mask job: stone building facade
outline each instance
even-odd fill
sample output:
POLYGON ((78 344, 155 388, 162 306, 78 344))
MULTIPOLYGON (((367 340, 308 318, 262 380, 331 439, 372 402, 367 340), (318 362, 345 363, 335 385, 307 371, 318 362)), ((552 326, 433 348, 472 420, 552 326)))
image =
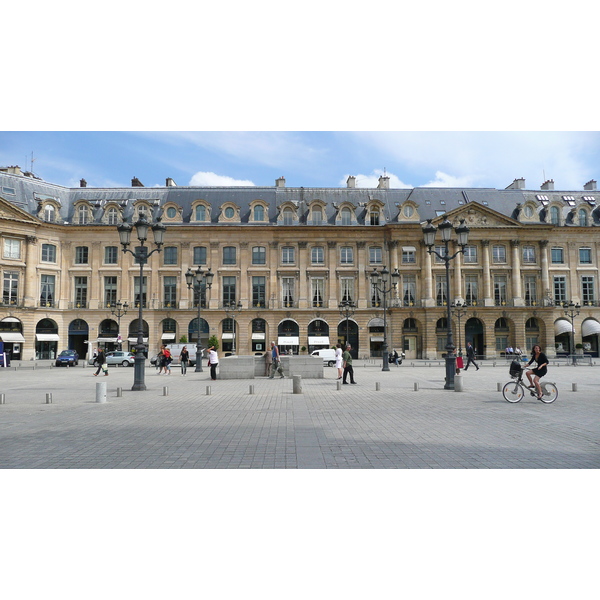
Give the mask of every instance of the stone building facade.
POLYGON ((289 188, 280 177, 273 187, 181 188, 168 178, 164 187, 146 188, 136 177, 129 188, 90 188, 83 179, 79 188, 65 188, 42 180, 15 167, 0 168, 0 273, 4 290, 0 302, 0 338, 16 360, 49 359, 70 347, 84 356, 97 347, 131 349, 136 343, 139 302, 143 308, 143 329, 150 356, 165 342, 195 343, 199 331, 203 346, 213 334, 219 339, 223 353, 260 354, 276 339, 283 351, 306 352, 349 340, 357 357, 380 356, 385 335, 389 349, 403 350, 409 358, 439 358, 446 349, 446 303, 467 305, 461 319, 453 318, 454 344, 463 348, 471 340, 482 358, 498 358, 509 345, 527 351, 537 342, 550 354, 575 352, 578 343, 584 352, 598 357, 600 325, 599 291, 600 235, 600 197, 595 180, 586 183, 580 191, 555 191, 553 181, 546 181, 539 190, 527 190, 521 178, 502 190, 487 188, 433 188, 391 189, 385 176, 374 189, 356 188, 353 176, 344 188, 289 188), (124 220, 134 222, 142 215, 153 221, 159 218, 167 228, 162 252, 152 254, 140 280, 140 268, 131 255, 122 253, 116 226, 124 220), (446 218, 456 226, 463 219, 470 229, 469 246, 450 263, 450 290, 446 290, 445 265, 424 247, 422 227, 429 218, 436 226, 446 218), (212 288, 202 290, 199 300, 186 285, 185 272, 199 268, 214 273, 212 288), (398 271, 397 284, 385 297, 371 286, 370 272, 383 269, 398 271), (562 303, 572 301, 582 306, 572 322, 565 314, 562 303), (340 309, 342 301, 356 305, 347 318, 340 309), (117 302, 129 304, 125 315, 115 314, 117 302), (199 327, 197 301, 202 302, 199 327), (241 308, 232 314, 230 304, 241 308))

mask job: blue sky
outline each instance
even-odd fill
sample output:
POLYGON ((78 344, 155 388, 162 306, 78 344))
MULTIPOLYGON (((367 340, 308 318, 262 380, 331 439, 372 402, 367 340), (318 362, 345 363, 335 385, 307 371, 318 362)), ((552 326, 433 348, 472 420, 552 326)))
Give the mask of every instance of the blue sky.
POLYGON ((507 187, 515 178, 525 177, 528 189, 538 189, 545 179, 554 179, 556 189, 580 190, 589 179, 600 179, 600 134, 596 132, 324 132, 255 132, 167 132, 5 131, 0 133, 0 162, 3 166, 16 164, 35 173, 49 182, 76 187, 83 177, 91 187, 129 186, 133 176, 137 177, 148 187, 164 184, 167 177, 173 178, 178 185, 245 185, 272 186, 278 177, 284 176, 289 187, 342 187, 348 175, 357 176, 357 187, 376 187, 378 178, 384 172, 389 176, 392 187, 441 186, 507 187))

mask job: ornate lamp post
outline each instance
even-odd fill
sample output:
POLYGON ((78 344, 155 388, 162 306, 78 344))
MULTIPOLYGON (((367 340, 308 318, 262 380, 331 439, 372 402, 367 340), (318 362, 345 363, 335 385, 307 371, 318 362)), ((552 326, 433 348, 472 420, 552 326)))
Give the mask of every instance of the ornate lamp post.
POLYGON ((568 303, 564 301, 562 305, 565 316, 569 318, 572 326, 571 331, 571 346, 572 364, 576 366, 575 342, 574 318, 580 314, 580 305, 577 303, 576 305, 572 300, 568 303))
POLYGON ((356 309, 356 305, 351 301, 342 301, 339 305, 339 311, 341 316, 345 318, 346 324, 346 345, 349 340, 349 318, 355 314, 356 309))
POLYGON ((208 272, 203 272, 199 266, 195 272, 189 268, 185 275, 187 285, 189 290, 193 288, 194 293, 198 295, 197 314, 198 336, 196 346, 196 361, 195 372, 203 372, 202 366, 201 353, 202 350, 200 338, 202 293, 202 289, 211 289, 214 275, 209 267, 208 272))
POLYGON ((458 322, 458 356, 462 356, 461 337, 461 318, 465 316, 468 311, 466 305, 463 305, 458 299, 452 308, 453 315, 457 318, 458 322))
POLYGON ((384 327, 384 340, 382 349, 383 359, 383 366, 382 371, 389 371, 389 365, 387 339, 387 296, 392 290, 396 288, 400 274, 397 268, 391 275, 393 279, 391 285, 389 285, 389 272, 384 265, 380 272, 375 267, 369 275, 373 288, 379 292, 383 297, 384 327))
POLYGON ((146 391, 145 378, 145 359, 144 355, 145 347, 143 341, 143 301, 142 297, 143 283, 143 267, 148 262, 148 258, 155 252, 160 252, 164 241, 164 234, 167 227, 160 222, 160 217, 155 224, 151 224, 146 220, 145 215, 141 214, 139 220, 132 225, 125 221, 117 226, 123 253, 131 253, 140 266, 140 278, 139 283, 140 291, 138 321, 138 330, 134 368, 134 383, 131 391, 146 391), (150 227, 153 232, 156 248, 149 252, 145 244, 150 227), (140 246, 133 251, 127 248, 131 242, 131 234, 134 226, 140 246))
POLYGON ((447 310, 447 316, 446 375, 446 380, 444 388, 454 390, 454 379, 456 368, 456 362, 455 347, 453 341, 450 301, 449 303, 450 287, 449 264, 458 254, 463 253, 468 241, 469 228, 465 224, 462 218, 460 224, 456 229, 458 240, 459 249, 451 256, 449 256, 449 243, 452 232, 453 226, 447 218, 437 228, 433 226, 431 218, 427 221, 427 225, 423 227, 424 242, 428 249, 428 254, 434 254, 445 263, 446 280, 447 310), (443 255, 432 249, 435 243, 436 232, 439 227, 445 247, 443 255))
POLYGON ((233 323, 233 333, 232 354, 236 354, 236 313, 242 310, 242 304, 240 300, 236 305, 235 301, 231 301, 230 303, 225 303, 224 306, 225 311, 228 318, 232 319, 233 323))
POLYGON ((129 306, 127 302, 123 303, 119 300, 115 305, 111 306, 111 314, 117 318, 118 322, 118 336, 119 350, 122 350, 122 342, 120 326, 120 322, 121 318, 127 314, 129 306))

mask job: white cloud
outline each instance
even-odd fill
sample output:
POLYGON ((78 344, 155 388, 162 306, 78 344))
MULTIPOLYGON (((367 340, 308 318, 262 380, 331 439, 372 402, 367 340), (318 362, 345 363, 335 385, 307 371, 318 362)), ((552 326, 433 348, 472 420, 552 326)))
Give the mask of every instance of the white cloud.
POLYGON ((437 171, 435 175, 435 179, 423 185, 422 187, 474 187, 475 185, 474 180, 475 178, 471 176, 466 176, 458 177, 450 175, 441 171, 437 171))
MULTIPOLYGON (((412 188, 412 185, 404 183, 399 177, 392 173, 378 169, 374 169, 370 175, 360 174, 361 173, 355 175, 357 188, 377 188, 379 183, 379 177, 384 175, 390 178, 390 188, 400 189, 405 188, 412 188)), ((347 174, 340 180, 339 185, 345 187, 349 176, 349 174, 347 174)))
POLYGON ((207 186, 211 187, 230 186, 242 187, 255 185, 251 180, 238 180, 228 176, 221 175, 211 172, 203 172, 201 171, 194 174, 191 179, 189 185, 192 186, 207 186))

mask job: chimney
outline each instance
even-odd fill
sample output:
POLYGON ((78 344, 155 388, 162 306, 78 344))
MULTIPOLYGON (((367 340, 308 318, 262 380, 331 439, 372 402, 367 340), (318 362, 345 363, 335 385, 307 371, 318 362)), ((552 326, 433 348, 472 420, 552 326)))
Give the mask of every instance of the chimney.
POLYGON ((390 178, 386 176, 380 176, 379 178, 378 189, 389 189, 389 180, 390 178))
POLYGON ((554 190, 554 180, 552 179, 546 181, 542 184, 540 189, 543 190, 554 190))
POLYGON ((281 176, 281 177, 277 179, 275 183, 277 188, 285 188, 285 180, 284 176, 281 176))
POLYGON ((347 180, 347 188, 355 188, 356 186, 356 177, 351 175, 350 175, 347 180))
POLYGON ((520 178, 518 179, 514 179, 514 181, 506 188, 504 189, 525 189, 525 184, 526 186, 525 180, 524 178, 520 178))
POLYGON ((585 184, 584 185, 584 190, 587 191, 596 191, 597 189, 597 181, 592 179, 585 184))
POLYGON ((87 187, 87 182, 86 180, 82 178, 80 181, 80 187, 83 188, 87 187))
POLYGON ((166 187, 176 187, 177 185, 172 178, 166 178, 166 187))
POLYGON ((136 177, 133 177, 131 181, 132 188, 133 187, 144 187, 143 183, 136 177))

